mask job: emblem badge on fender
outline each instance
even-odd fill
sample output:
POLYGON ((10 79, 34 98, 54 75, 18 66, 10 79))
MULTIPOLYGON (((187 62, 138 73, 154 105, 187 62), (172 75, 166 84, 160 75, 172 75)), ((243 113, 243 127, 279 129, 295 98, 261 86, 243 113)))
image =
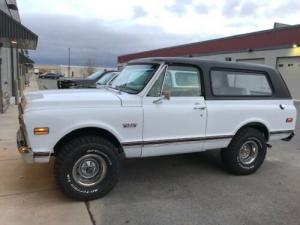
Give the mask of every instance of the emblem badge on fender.
POLYGON ((137 125, 137 123, 123 123, 122 126, 123 124, 123 128, 135 128, 137 125))

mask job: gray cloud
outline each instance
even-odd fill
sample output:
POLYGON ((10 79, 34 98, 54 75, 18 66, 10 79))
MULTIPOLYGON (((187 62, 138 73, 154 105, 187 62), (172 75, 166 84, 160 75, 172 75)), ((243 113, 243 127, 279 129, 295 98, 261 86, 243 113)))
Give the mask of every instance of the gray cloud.
POLYGON ((207 14, 209 11, 208 7, 206 5, 202 4, 197 4, 195 7, 195 11, 199 14, 207 14))
POLYGON ((239 1, 241 0, 229 0, 231 1, 226 1, 224 6, 222 10, 222 14, 226 17, 230 18, 234 17, 236 13, 241 2, 239 1))
POLYGON ((225 17, 229 18, 238 17, 255 16, 256 13, 259 7, 257 4, 251 1, 241 2, 243 1, 237 0, 233 0, 226 2, 224 7, 223 8, 222 12, 225 17))
POLYGON ((192 4, 192 0, 176 0, 173 4, 165 8, 167 9, 173 13, 179 15, 177 16, 181 16, 185 14, 186 12, 186 6, 190 4, 192 4))
MULTIPOLYGON (((46 15, 38 15, 24 15, 22 19, 24 24, 39 35, 38 50, 30 52, 32 57, 36 63, 59 64, 67 64, 68 48, 71 47, 71 60, 72 64, 84 65, 88 59, 94 60, 97 65, 110 66, 115 66, 117 62, 117 55, 132 53, 138 51, 142 51, 179 44, 188 43, 195 40, 195 36, 183 36, 170 34, 163 32, 160 28, 137 25, 121 26, 116 23, 110 23, 109 26, 101 20, 96 20, 89 19, 85 20, 78 17, 72 16, 46 15)), ((197 40, 206 39, 209 37, 197 37, 197 40)))
POLYGON ((300 1, 298 0, 289 0, 291 1, 286 1, 278 6, 272 13, 278 16, 284 16, 293 13, 299 12, 300 6, 300 1))
POLYGON ((148 16, 147 15, 147 11, 143 8, 141 6, 137 6, 133 8, 134 12, 134 16, 132 17, 137 18, 148 16))
POLYGON ((253 15, 257 12, 258 8, 258 5, 253 2, 247 2, 243 4, 242 4, 239 14, 242 16, 249 16, 253 15))

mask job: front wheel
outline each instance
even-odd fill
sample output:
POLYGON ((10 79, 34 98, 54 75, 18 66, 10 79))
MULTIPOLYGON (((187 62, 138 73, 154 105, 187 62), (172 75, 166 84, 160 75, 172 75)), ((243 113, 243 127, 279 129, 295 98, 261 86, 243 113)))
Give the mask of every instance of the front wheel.
POLYGON ((55 177, 58 185, 65 194, 69 197, 76 200, 84 200, 84 201, 96 199, 101 197, 108 193, 116 184, 118 180, 121 168, 121 156, 116 147, 109 141, 99 136, 87 135, 72 140, 62 146, 56 157, 54 168, 55 177))
POLYGON ((266 140, 263 133, 256 129, 250 128, 244 128, 235 135, 227 149, 221 149, 221 157, 223 162, 229 171, 234 174, 241 175, 245 175, 254 173, 263 163, 266 155, 267 149, 266 140))

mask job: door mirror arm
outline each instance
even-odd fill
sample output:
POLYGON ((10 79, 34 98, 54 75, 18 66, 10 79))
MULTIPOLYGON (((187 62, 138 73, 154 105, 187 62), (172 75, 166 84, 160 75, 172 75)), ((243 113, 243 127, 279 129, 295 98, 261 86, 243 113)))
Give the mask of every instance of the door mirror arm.
POLYGON ((169 91, 164 91, 163 90, 162 95, 164 98, 165 99, 170 100, 171 95, 169 91))
POLYGON ((170 100, 170 92, 165 91, 161 93, 163 94, 157 99, 152 102, 155 104, 161 104, 162 102, 162 100, 167 99, 165 100, 170 100))

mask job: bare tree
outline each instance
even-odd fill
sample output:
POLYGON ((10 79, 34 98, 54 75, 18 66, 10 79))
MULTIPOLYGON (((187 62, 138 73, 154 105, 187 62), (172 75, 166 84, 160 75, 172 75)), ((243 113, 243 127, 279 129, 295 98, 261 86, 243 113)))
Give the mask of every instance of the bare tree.
POLYGON ((96 70, 95 62, 91 59, 89 58, 86 62, 84 66, 86 67, 83 69, 83 73, 84 77, 86 77, 95 72, 96 70))

